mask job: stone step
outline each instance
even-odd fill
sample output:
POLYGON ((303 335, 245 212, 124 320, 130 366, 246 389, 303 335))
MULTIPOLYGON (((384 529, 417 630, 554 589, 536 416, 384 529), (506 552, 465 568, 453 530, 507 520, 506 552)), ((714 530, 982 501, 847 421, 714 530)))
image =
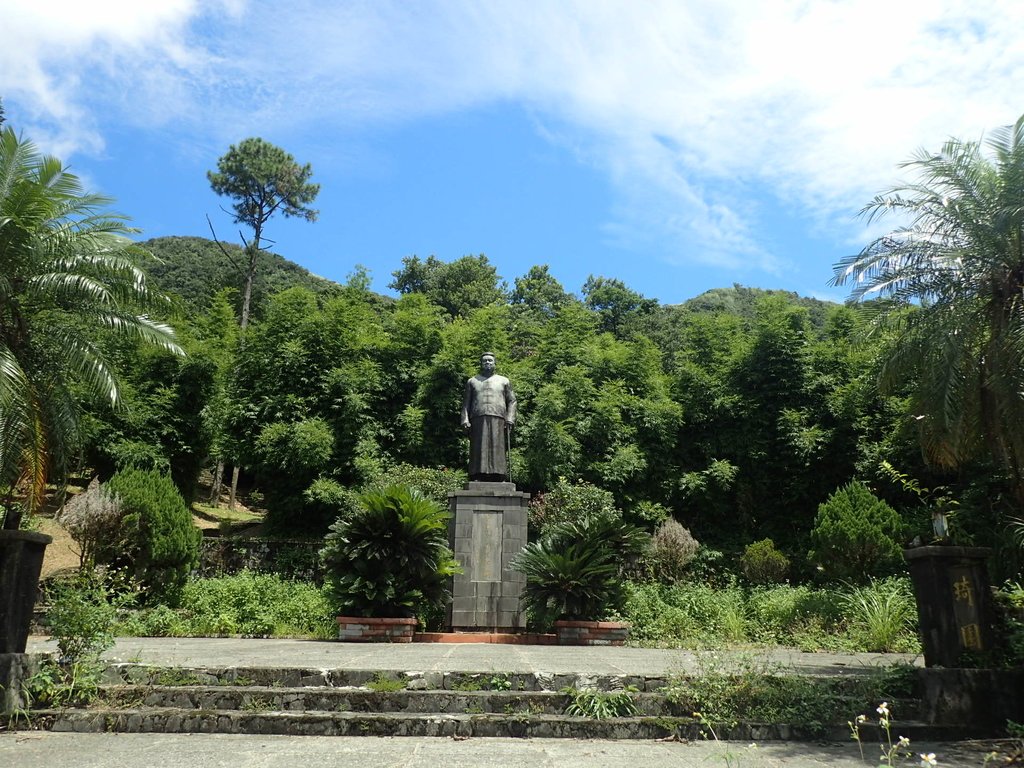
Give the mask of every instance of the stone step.
MULTIPOLYGON (((148 685, 125 684, 101 686, 99 699, 110 707, 157 707, 206 710, 279 711, 299 712, 303 711, 394 712, 472 714, 487 713, 536 715, 540 714, 557 715, 564 712, 573 698, 569 694, 547 691, 471 691, 415 690, 375 691, 362 688, 243 686, 148 685)), ((635 692, 630 696, 639 715, 651 717, 675 717, 692 715, 691 708, 672 701, 663 694, 635 692)), ((871 703, 851 698, 845 698, 851 718, 863 711, 870 711, 871 703)), ((897 700, 891 703, 895 712, 915 712, 916 701, 897 700)))
MULTIPOLYGON (((690 718, 640 717, 593 719, 560 715, 419 713, 400 712, 382 713, 332 712, 256 712, 162 708, 117 709, 99 707, 87 709, 41 710, 31 712, 33 726, 69 732, 186 733, 346 736, 400 736, 610 739, 691 739, 711 738, 708 727, 690 718)), ((741 723, 714 727, 717 739, 737 741, 813 740, 849 740, 849 727, 837 725, 815 730, 798 725, 741 723)), ((918 741, 954 740, 979 736, 969 727, 942 727, 910 721, 893 722, 893 733, 918 741)), ((873 743, 875 736, 869 728, 862 729, 864 743, 873 743)))
POLYGON ((619 690, 630 687, 649 692, 661 690, 668 682, 667 678, 659 676, 559 674, 547 673, 510 673, 462 671, 456 672, 393 670, 323 669, 294 667, 168 667, 128 663, 109 664, 104 675, 105 682, 165 685, 254 685, 292 687, 363 687, 375 680, 396 681, 411 690, 457 690, 559 691, 566 688, 606 690, 619 690))

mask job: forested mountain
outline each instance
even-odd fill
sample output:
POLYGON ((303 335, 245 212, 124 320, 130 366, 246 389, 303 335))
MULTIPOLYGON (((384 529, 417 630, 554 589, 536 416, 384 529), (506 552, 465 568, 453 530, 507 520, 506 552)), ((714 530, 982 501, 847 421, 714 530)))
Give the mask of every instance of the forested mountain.
MULTIPOLYGON (((151 239, 139 244, 156 258, 142 265, 158 290, 180 297, 197 309, 207 309, 214 294, 224 288, 240 289, 243 269, 246 258, 242 247, 229 243, 218 244, 206 238, 171 236, 151 239)), ((258 267, 254 283, 254 306, 263 306, 268 296, 292 287, 303 287, 318 293, 329 291, 337 285, 272 252, 262 251, 258 258, 258 267)))
POLYGON ((188 495, 198 469, 221 460, 242 466, 244 477, 264 494, 272 519, 285 531, 321 535, 347 493, 399 464, 438 468, 465 467, 468 446, 458 424, 463 385, 484 349, 496 352, 500 371, 512 380, 521 406, 512 452, 513 479, 524 491, 543 492, 566 480, 605 488, 630 519, 648 525, 670 514, 688 527, 699 541, 729 553, 768 536, 807 571, 809 536, 819 504, 850 479, 860 479, 903 511, 908 536, 924 532, 922 494, 910 493, 881 468, 884 460, 928 489, 942 486, 962 500, 961 535, 983 542, 1006 515, 1003 478, 992 466, 973 466, 956 475, 937 476, 924 465, 917 439, 918 422, 901 388, 879 394, 878 377, 888 335, 859 344, 865 320, 855 309, 786 293, 735 286, 711 291, 681 305, 664 306, 635 292, 618 278, 591 277, 577 295, 565 289, 542 265, 507 284, 482 254, 448 262, 408 257, 395 267, 396 300, 383 300, 358 279, 342 286, 322 280, 280 258, 268 256, 253 322, 241 344, 231 294, 215 289, 238 282, 216 245, 198 238, 164 238, 148 243, 166 263, 153 273, 159 285, 182 294, 193 309, 174 321, 190 353, 184 361, 152 353, 122 353, 130 407, 117 415, 95 409, 86 453, 92 465, 110 471, 125 463, 165 465, 188 495))

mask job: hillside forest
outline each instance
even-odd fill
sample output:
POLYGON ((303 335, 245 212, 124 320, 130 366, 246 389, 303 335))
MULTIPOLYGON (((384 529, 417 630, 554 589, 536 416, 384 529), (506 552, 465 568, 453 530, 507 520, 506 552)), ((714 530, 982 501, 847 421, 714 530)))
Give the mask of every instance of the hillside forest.
MULTIPOLYGON (((794 579, 828 578, 829 565, 811 555, 811 533, 820 504, 855 479, 899 511, 903 541, 930 535, 932 509, 947 509, 954 541, 997 547, 995 578, 1015 576, 1020 552, 1005 535, 1016 514, 1009 478, 986 454, 944 471, 922 454, 921 415, 914 379, 880 380, 895 330, 872 325, 872 301, 848 306, 736 285, 707 292, 680 305, 664 305, 629 288, 627 275, 591 278, 576 292, 560 284, 545 264, 507 280, 483 254, 447 261, 409 256, 396 263, 391 286, 398 298, 373 293, 367 272, 357 265, 343 285, 317 277, 279 256, 262 250, 253 277, 250 326, 239 332, 241 248, 196 237, 164 237, 140 244, 151 255, 142 266, 152 285, 172 298, 162 311, 186 353, 183 357, 151 345, 99 340, 122 380, 122 407, 85 399, 79 466, 104 479, 127 467, 167 469, 185 499, 198 500, 200 474, 223 478, 225 492, 236 467, 240 490, 266 507, 268 531, 282 537, 320 537, 352 501, 353 491, 397 471, 428 468, 456 483, 467 460, 468 444, 458 425, 464 379, 476 372, 480 352, 490 350, 517 393, 520 417, 512 437, 512 480, 539 499, 556 488, 606 491, 626 518, 652 532, 665 518, 675 518, 702 544, 702 555, 729 569, 750 543, 768 538, 791 559, 794 579)), ((920 309, 912 304, 897 311, 911 317, 920 309)))

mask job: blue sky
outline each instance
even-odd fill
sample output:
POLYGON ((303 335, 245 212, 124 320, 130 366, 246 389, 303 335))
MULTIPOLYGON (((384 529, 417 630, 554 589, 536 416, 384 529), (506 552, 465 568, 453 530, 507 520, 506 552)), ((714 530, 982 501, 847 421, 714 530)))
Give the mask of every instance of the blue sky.
POLYGON ((68 162, 92 190, 112 196, 145 236, 208 235, 207 213, 224 240, 238 235, 204 176, 232 142, 259 135, 312 165, 321 190, 318 223, 274 219, 267 229, 279 253, 322 276, 341 281, 361 263, 382 293, 404 255, 448 259, 484 252, 509 284, 535 264, 546 264, 568 290, 578 291, 589 274, 619 278, 645 295, 670 304, 733 282, 840 300, 844 293, 828 286, 832 264, 883 231, 856 218, 871 196, 902 178, 897 165, 919 147, 937 149, 948 135, 976 138, 1019 117, 1024 76, 1024 2, 938 0, 691 0, 630 2, 513 0, 461 2, 190 0, 91 2, 1 0, 0 92, 9 122, 43 148, 68 162))

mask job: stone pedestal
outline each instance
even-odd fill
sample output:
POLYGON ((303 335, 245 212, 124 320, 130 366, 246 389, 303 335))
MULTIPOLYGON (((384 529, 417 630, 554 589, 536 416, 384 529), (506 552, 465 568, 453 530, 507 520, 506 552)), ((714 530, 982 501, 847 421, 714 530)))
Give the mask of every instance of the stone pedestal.
POLYGON ((451 631, 473 631, 506 632, 525 628, 525 618, 519 604, 525 583, 525 576, 510 569, 510 563, 527 542, 527 509, 529 494, 518 492, 513 483, 470 481, 465 489, 448 495, 452 515, 449 525, 449 542, 464 572, 453 578, 453 599, 447 617, 451 631))

